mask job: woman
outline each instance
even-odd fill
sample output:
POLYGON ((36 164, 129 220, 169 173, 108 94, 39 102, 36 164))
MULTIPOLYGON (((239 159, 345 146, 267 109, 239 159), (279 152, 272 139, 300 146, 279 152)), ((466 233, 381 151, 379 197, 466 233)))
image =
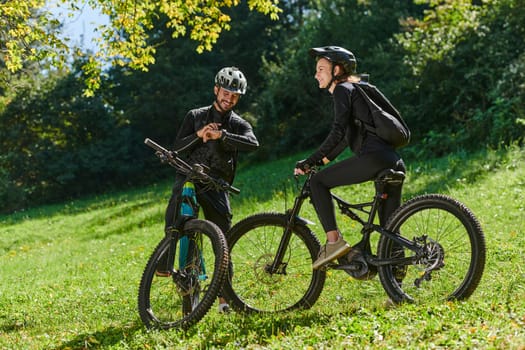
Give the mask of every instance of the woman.
MULTIPOLYGON (((331 130, 326 138, 316 151, 305 160, 298 161, 294 170, 295 175, 306 174, 313 165, 326 165, 334 159, 348 146, 354 155, 316 173, 311 179, 311 199, 320 221, 326 233, 327 243, 322 247, 317 260, 313 264, 313 268, 317 269, 321 266, 350 252, 352 248, 342 237, 336 223, 334 207, 330 192, 332 188, 373 180, 380 171, 389 168, 405 172, 405 166, 401 158, 392 146, 364 128, 362 120, 372 121, 369 106, 353 84, 359 84, 366 92, 375 90, 376 94, 381 94, 376 88, 361 80, 356 74, 356 60, 354 54, 343 48, 335 46, 327 46, 309 49, 310 54, 317 59, 315 77, 321 89, 326 89, 332 94, 334 105, 334 119, 331 130)), ((392 186, 386 189, 388 198, 379 210, 380 223, 384 224, 389 215, 401 204, 401 186, 392 186)))

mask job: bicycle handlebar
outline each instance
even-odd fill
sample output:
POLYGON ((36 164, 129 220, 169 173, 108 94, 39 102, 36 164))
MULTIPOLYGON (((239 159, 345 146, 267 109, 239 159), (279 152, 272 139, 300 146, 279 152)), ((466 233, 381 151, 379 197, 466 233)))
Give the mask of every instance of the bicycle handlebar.
POLYGON ((233 186, 232 186, 222 179, 213 177, 205 172, 210 170, 205 164, 195 164, 192 166, 179 157, 177 151, 170 151, 148 138, 144 139, 145 144, 155 150, 157 155, 162 161, 166 161, 180 172, 189 177, 189 180, 208 184, 212 184, 215 188, 228 191, 234 194, 239 194, 241 190, 233 186))

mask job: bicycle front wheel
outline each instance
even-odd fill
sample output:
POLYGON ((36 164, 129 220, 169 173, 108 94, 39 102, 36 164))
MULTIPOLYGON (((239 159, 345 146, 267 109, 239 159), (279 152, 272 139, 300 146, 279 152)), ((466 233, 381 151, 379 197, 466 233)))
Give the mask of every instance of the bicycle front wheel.
POLYGON ((386 226, 388 230, 399 233, 404 237, 418 242, 422 248, 418 257, 413 252, 396 244, 386 236, 381 237, 378 244, 378 254, 380 259, 397 258, 411 258, 411 262, 398 265, 387 265, 378 267, 381 283, 393 302, 399 303, 404 301, 422 303, 438 300, 458 300, 468 298, 476 289, 481 279, 485 264, 486 250, 484 235, 480 224, 472 212, 464 205, 458 201, 445 195, 431 194, 416 197, 408 201, 393 213, 386 226))
POLYGON ((326 275, 325 271, 312 269, 312 263, 316 258, 320 248, 319 240, 305 225, 298 223, 290 230, 291 238, 284 248, 284 258, 273 272, 271 268, 280 245, 287 225, 287 218, 284 214, 270 213, 262 213, 247 218, 239 222, 229 231, 227 239, 230 249, 230 255, 232 270, 224 285, 223 293, 235 310, 248 313, 257 312, 262 313, 281 312, 301 308, 309 308, 316 302, 324 286, 326 275))
POLYGON ((144 324, 149 328, 157 328, 166 329, 176 327, 186 329, 200 320, 213 304, 226 276, 229 258, 226 240, 222 232, 217 225, 205 220, 192 219, 187 222, 179 239, 165 237, 158 245, 149 259, 141 279, 138 296, 138 307, 140 316, 144 324), (174 251, 172 263, 167 261, 170 250, 174 251))

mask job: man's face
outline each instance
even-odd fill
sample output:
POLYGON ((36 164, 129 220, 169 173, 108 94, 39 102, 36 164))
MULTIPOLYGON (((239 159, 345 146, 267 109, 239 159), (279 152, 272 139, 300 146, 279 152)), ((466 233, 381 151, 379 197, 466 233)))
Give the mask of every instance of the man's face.
POLYGON ((234 108, 240 98, 240 94, 232 92, 221 87, 215 86, 214 90, 216 97, 216 102, 219 108, 224 112, 226 112, 234 108))
POLYGON ((321 89, 328 88, 331 83, 332 79, 332 66, 331 62, 324 58, 320 58, 317 62, 316 67, 315 79, 317 80, 321 89))

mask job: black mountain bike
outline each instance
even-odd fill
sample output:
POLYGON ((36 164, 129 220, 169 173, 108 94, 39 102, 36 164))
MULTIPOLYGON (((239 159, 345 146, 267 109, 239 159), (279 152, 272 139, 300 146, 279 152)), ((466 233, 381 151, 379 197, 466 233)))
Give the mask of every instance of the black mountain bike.
POLYGON ((378 273, 383 288, 394 303, 409 302, 424 303, 436 298, 446 300, 467 298, 474 292, 480 281, 484 269, 486 249, 483 231, 474 214, 463 204, 449 196, 438 194, 421 195, 407 201, 393 213, 384 228, 374 222, 379 206, 385 198, 384 190, 386 185, 395 186, 403 183, 406 174, 389 169, 382 172, 375 180, 377 190, 372 202, 352 204, 333 194, 333 199, 342 213, 361 225, 362 238, 348 254, 316 270, 312 270, 312 263, 316 260, 321 243, 308 226, 308 221, 298 216, 304 201, 310 197, 309 180, 317 169, 312 169, 295 200, 293 207, 284 213, 262 213, 250 216, 235 224, 227 235, 233 272, 223 288, 223 293, 235 310, 243 312, 277 312, 310 307, 316 302, 324 286, 327 269, 343 270, 353 277, 362 280, 371 279, 378 273), (374 254, 371 248, 370 240, 373 233, 379 234, 377 248, 374 254))
MULTIPOLYGON (((138 308, 140 316, 146 326, 164 329, 176 327, 185 329, 196 323, 205 315, 216 299, 228 271, 229 254, 224 234, 217 225, 209 221, 198 219, 198 206, 191 216, 183 217, 179 214, 176 226, 169 230, 154 250, 147 263, 141 279, 138 296, 138 308)), ((156 155, 164 162, 175 168, 177 172, 186 176, 186 182, 198 183, 239 194, 239 190, 231 186, 223 180, 210 177, 205 166, 199 164, 189 165, 174 152, 167 150, 150 139, 146 139, 145 144, 156 150, 156 155)), ((177 213, 181 213, 183 195, 182 188, 177 205, 177 213)))

